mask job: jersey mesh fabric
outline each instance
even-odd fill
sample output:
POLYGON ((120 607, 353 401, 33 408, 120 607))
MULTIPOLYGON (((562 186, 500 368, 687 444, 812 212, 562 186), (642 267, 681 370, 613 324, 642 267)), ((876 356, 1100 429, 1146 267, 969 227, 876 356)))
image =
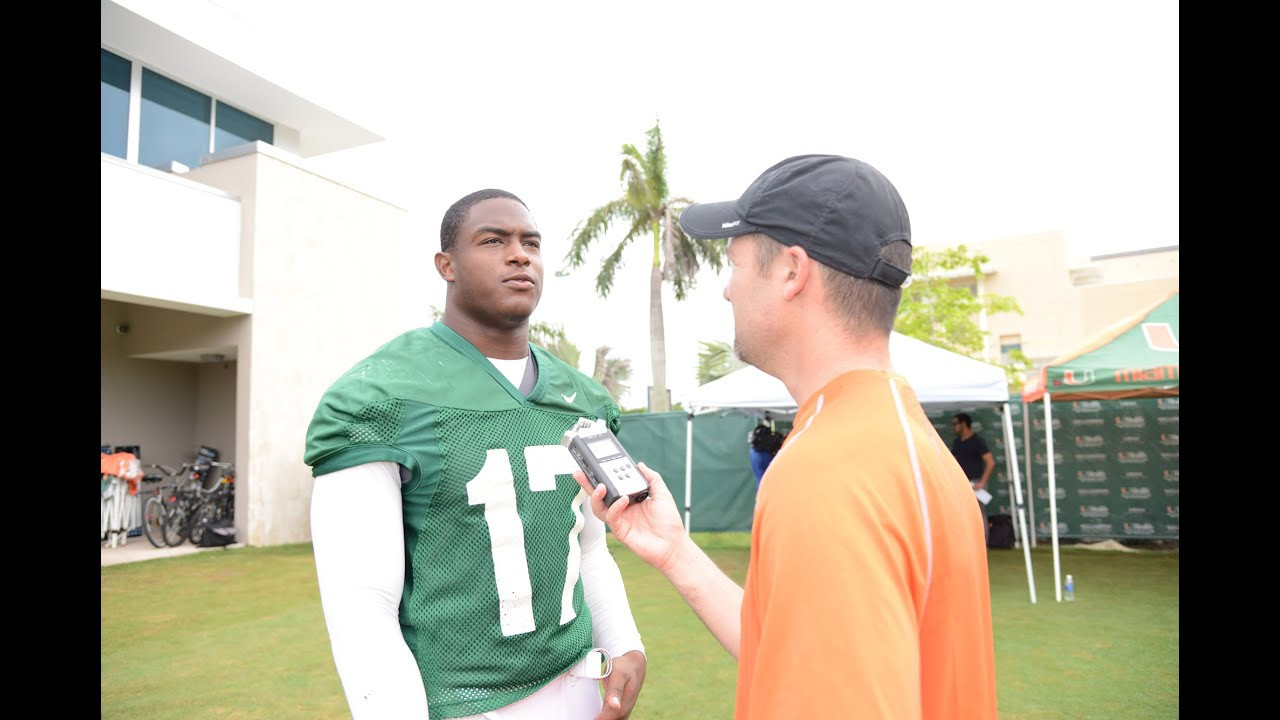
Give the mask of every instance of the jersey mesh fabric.
POLYGON ((558 477, 555 491, 530 491, 524 447, 555 444, 577 418, 530 408, 482 413, 446 408, 439 411, 438 428, 444 468, 427 513, 418 520, 418 541, 412 551, 412 564, 437 568, 446 557, 453 571, 433 574, 428 582, 417 582, 401 616, 417 629, 417 657, 427 691, 432 717, 459 717, 494 709, 532 693, 578 661, 592 646, 591 622, 580 579, 574 583, 572 602, 576 617, 561 626, 561 599, 566 576, 570 533, 579 522, 573 502, 580 489, 572 478, 558 477), (535 625, 533 632, 506 637, 502 635, 490 529, 482 505, 469 505, 466 483, 480 475, 491 449, 505 449, 522 526, 535 625), (494 438, 504 441, 495 448, 494 438))

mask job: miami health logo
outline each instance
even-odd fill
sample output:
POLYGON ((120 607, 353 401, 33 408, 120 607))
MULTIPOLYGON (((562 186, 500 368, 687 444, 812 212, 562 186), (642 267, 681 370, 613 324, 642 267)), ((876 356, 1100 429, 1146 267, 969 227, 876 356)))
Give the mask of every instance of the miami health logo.
POLYGON ((1105 483, 1107 480, 1107 472, 1104 470, 1077 470, 1077 477, 1078 481, 1084 483, 1105 483))
POLYGON ((1179 482, 1179 469, 1165 469, 1163 472, 1163 479, 1167 482, 1179 482))
POLYGON ((1124 416, 1117 416, 1114 421, 1117 428, 1128 429, 1142 428, 1145 427, 1145 417, 1141 415, 1126 415, 1124 416))
MULTIPOLYGON (((1044 452, 1038 452, 1034 454, 1033 460, 1037 464, 1042 465, 1046 465, 1046 457, 1044 452)), ((1054 465, 1061 465, 1064 461, 1063 454, 1059 452, 1054 452, 1054 465)))
MULTIPOLYGON (((1044 521, 1039 521, 1037 528, 1037 535, 1049 536, 1050 532, 1050 528, 1048 522, 1044 521)), ((1064 521, 1059 521, 1057 524, 1057 531, 1059 535, 1066 534, 1068 531, 1068 524, 1064 521)))
POLYGON ((1072 401, 1072 410, 1077 413, 1096 413, 1101 412, 1102 407, 1100 401, 1092 400, 1087 401, 1072 401))
POLYGON ((1179 505, 1166 505, 1166 514, 1169 518, 1176 519, 1179 517, 1179 505))
POLYGON ((1104 443, 1103 435, 1078 435, 1074 437, 1075 443, 1077 447, 1101 447, 1104 443))
POLYGON ((1117 453, 1117 461, 1123 464, 1144 464, 1148 462, 1148 457, 1146 452, 1142 451, 1122 451, 1117 453))
POLYGON ((1161 433, 1160 438, 1161 445, 1171 446, 1175 446, 1179 445, 1179 435, 1175 433, 1171 434, 1161 433))
POLYGON ((1105 505, 1080 505, 1080 512, 1081 516, 1087 518, 1104 518, 1108 517, 1110 513, 1109 508, 1105 505))
POLYGON ((1158 398, 1156 402, 1157 408, 1161 410, 1179 410, 1179 398, 1158 398))
MULTIPOLYGON (((1044 500, 1048 499, 1048 491, 1047 487, 1041 486, 1036 489, 1037 495, 1040 499, 1044 500)), ((1057 499, 1061 500, 1065 499, 1066 495, 1065 489, 1057 486, 1055 494, 1057 499)))
POLYGON ((1149 522, 1144 523, 1138 522, 1131 523, 1127 522, 1123 524, 1123 531, 1125 535, 1141 536, 1146 535, 1153 535, 1155 531, 1154 524, 1149 522))
MULTIPOLYGON (((1033 418, 1033 428, 1038 431, 1043 431, 1044 427, 1043 417, 1033 418)), ((1056 430, 1061 428, 1061 419, 1055 416, 1052 420, 1052 428, 1056 430)))
POLYGON ((1120 487, 1122 498, 1130 500, 1150 499, 1151 492, 1149 487, 1120 487))

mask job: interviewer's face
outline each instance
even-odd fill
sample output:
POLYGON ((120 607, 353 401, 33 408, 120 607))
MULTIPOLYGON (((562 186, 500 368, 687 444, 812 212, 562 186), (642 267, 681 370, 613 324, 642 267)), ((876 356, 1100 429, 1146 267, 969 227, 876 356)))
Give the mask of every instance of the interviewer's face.
POLYGON ((767 369, 769 354, 766 349, 769 344, 769 300, 772 296, 769 291, 767 278, 759 272, 756 257, 759 251, 756 238, 752 236, 741 236, 730 239, 727 249, 727 258, 730 271, 730 277, 722 295, 731 303, 734 320, 734 351, 743 361, 762 369, 767 369))

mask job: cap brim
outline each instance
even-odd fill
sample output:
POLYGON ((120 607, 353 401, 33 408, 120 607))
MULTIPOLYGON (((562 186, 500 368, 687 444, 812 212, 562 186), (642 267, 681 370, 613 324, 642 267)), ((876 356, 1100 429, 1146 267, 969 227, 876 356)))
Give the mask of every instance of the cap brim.
POLYGON ((740 217, 735 208, 736 200, 711 203, 702 203, 691 205, 682 212, 680 219, 680 225, 684 232, 692 237, 717 239, 737 236, 757 232, 756 228, 747 223, 740 217))

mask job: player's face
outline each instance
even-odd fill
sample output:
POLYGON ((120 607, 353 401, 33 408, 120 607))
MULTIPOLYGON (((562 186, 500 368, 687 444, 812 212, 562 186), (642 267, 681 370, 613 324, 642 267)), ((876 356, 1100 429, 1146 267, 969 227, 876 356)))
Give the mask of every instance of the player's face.
POLYGON ((449 253, 451 274, 444 279, 453 282, 453 298, 464 312, 486 325, 497 327, 514 327, 526 323, 540 300, 543 278, 543 262, 540 250, 541 236, 527 208, 518 201, 505 198, 493 198, 476 203, 470 210, 466 221, 459 230, 454 249, 449 253))

